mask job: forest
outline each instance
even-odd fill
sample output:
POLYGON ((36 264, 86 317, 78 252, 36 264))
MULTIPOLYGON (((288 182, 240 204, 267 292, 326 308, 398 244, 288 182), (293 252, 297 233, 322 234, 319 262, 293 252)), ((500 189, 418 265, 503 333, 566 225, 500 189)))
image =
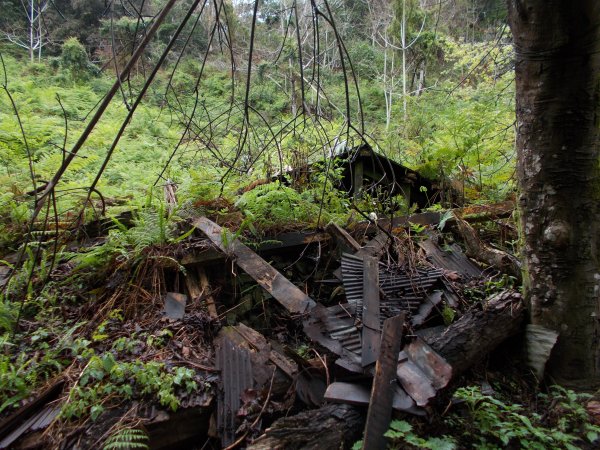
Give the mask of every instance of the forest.
POLYGON ((592 449, 600 443, 600 249, 599 228, 600 6, 589 0, 572 7, 553 0, 0 0, 0 449, 71 448, 255 448, 592 449))

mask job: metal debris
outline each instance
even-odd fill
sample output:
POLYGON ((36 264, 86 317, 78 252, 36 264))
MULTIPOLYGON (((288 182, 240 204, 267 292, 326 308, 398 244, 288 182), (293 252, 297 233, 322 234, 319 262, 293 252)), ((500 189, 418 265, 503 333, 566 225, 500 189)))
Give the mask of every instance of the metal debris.
MULTIPOLYGON (((416 313, 427 297, 427 293, 444 273, 438 269, 418 269, 413 275, 401 270, 395 270, 379 262, 379 287, 383 294, 380 304, 381 308, 381 321, 404 312, 416 313)), ((345 292, 352 312, 358 316, 362 316, 363 282, 363 263, 362 258, 344 253, 342 257, 342 269, 345 292)))
POLYGON ((451 379, 452 373, 452 367, 440 356, 435 352, 423 341, 419 337, 406 346, 400 354, 396 372, 398 379, 405 390, 415 401, 418 406, 423 406, 427 405, 428 401, 435 396, 437 391, 445 387, 451 379))
POLYGON ((431 239, 426 239, 418 244, 425 252, 429 261, 435 266, 446 270, 456 272, 467 279, 474 278, 482 277, 482 270, 473 263, 462 251, 460 247, 456 244, 451 245, 447 251, 443 249, 435 242, 431 239))
POLYGON ((184 317, 187 300, 187 296, 183 294, 171 292, 168 292, 165 297, 164 306, 164 312, 166 316, 170 319, 176 320, 180 320, 184 317))

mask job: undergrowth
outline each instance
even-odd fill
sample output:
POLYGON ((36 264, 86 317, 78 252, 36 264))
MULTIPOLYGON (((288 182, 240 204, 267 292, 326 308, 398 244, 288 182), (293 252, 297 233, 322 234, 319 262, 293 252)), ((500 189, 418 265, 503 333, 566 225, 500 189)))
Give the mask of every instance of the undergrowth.
MULTIPOLYGON (((455 405, 450 413, 442 419, 442 423, 436 425, 432 436, 425 436, 428 425, 420 426, 421 431, 416 431, 413 425, 408 420, 393 420, 385 435, 389 440, 391 449, 419 449, 448 450, 467 448, 486 450, 505 448, 516 448, 537 450, 554 449, 574 450, 584 448, 592 448, 600 443, 600 427, 593 424, 583 404, 592 396, 556 386, 551 386, 547 393, 537 393, 537 404, 527 406, 501 399, 499 395, 485 395, 478 386, 467 386, 455 390, 453 402, 455 405), (439 436, 439 430, 444 430, 444 434, 439 436)), ((362 449, 362 441, 358 441, 352 449, 362 449)))

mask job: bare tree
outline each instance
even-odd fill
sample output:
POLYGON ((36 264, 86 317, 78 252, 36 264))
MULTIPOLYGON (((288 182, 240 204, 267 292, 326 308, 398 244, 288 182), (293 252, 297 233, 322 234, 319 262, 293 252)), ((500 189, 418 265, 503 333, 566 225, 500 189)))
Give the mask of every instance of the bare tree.
POLYGON ((32 63, 37 53, 38 62, 41 58, 42 49, 46 43, 45 41, 46 33, 43 19, 43 15, 50 3, 49 0, 30 0, 21 2, 26 19, 27 30, 13 28, 12 30, 3 32, 10 42, 28 50, 32 63))

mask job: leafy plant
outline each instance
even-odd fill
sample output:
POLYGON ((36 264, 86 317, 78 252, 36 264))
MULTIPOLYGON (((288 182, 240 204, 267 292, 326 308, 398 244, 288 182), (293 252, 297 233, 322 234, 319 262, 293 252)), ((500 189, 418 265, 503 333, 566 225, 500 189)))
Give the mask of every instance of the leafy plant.
POLYGON ((475 447, 482 449, 518 444, 520 448, 531 449, 562 448, 569 450, 577 449, 582 435, 591 443, 597 440, 600 427, 590 424, 584 409, 577 402, 583 397, 570 391, 553 389, 553 393, 562 399, 561 404, 562 412, 559 426, 545 426, 541 416, 537 413, 526 415, 523 406, 516 404, 508 404, 494 397, 482 394, 480 387, 469 387, 457 389, 454 397, 464 401, 468 412, 466 416, 453 415, 451 421, 457 429, 463 429, 465 437, 471 441, 475 441, 475 447))
POLYGON ((182 391, 188 394, 198 389, 194 370, 182 367, 167 368, 164 364, 154 361, 144 363, 138 360, 130 362, 117 360, 113 354, 108 352, 99 355, 93 354, 81 374, 77 383, 71 390, 67 401, 61 411, 62 416, 66 418, 81 417, 89 413, 92 420, 96 420, 104 410, 104 402, 109 402, 111 398, 126 399, 147 395, 153 396, 160 404, 173 410, 177 409, 179 405, 178 392, 182 391))
MULTIPOLYGON (((405 421, 401 420, 393 420, 390 424, 390 428, 384 435, 392 440, 389 448, 394 449, 400 449, 413 448, 439 450, 452 450, 456 449, 456 443, 453 438, 448 436, 423 438, 413 432, 412 425, 405 421)), ((363 441, 357 441, 352 448, 354 450, 359 450, 363 448, 363 441)))
POLYGON ((103 450, 110 450, 121 449, 125 450, 142 449, 149 449, 148 445, 149 437, 143 430, 135 428, 121 428, 109 436, 104 445, 103 450))

